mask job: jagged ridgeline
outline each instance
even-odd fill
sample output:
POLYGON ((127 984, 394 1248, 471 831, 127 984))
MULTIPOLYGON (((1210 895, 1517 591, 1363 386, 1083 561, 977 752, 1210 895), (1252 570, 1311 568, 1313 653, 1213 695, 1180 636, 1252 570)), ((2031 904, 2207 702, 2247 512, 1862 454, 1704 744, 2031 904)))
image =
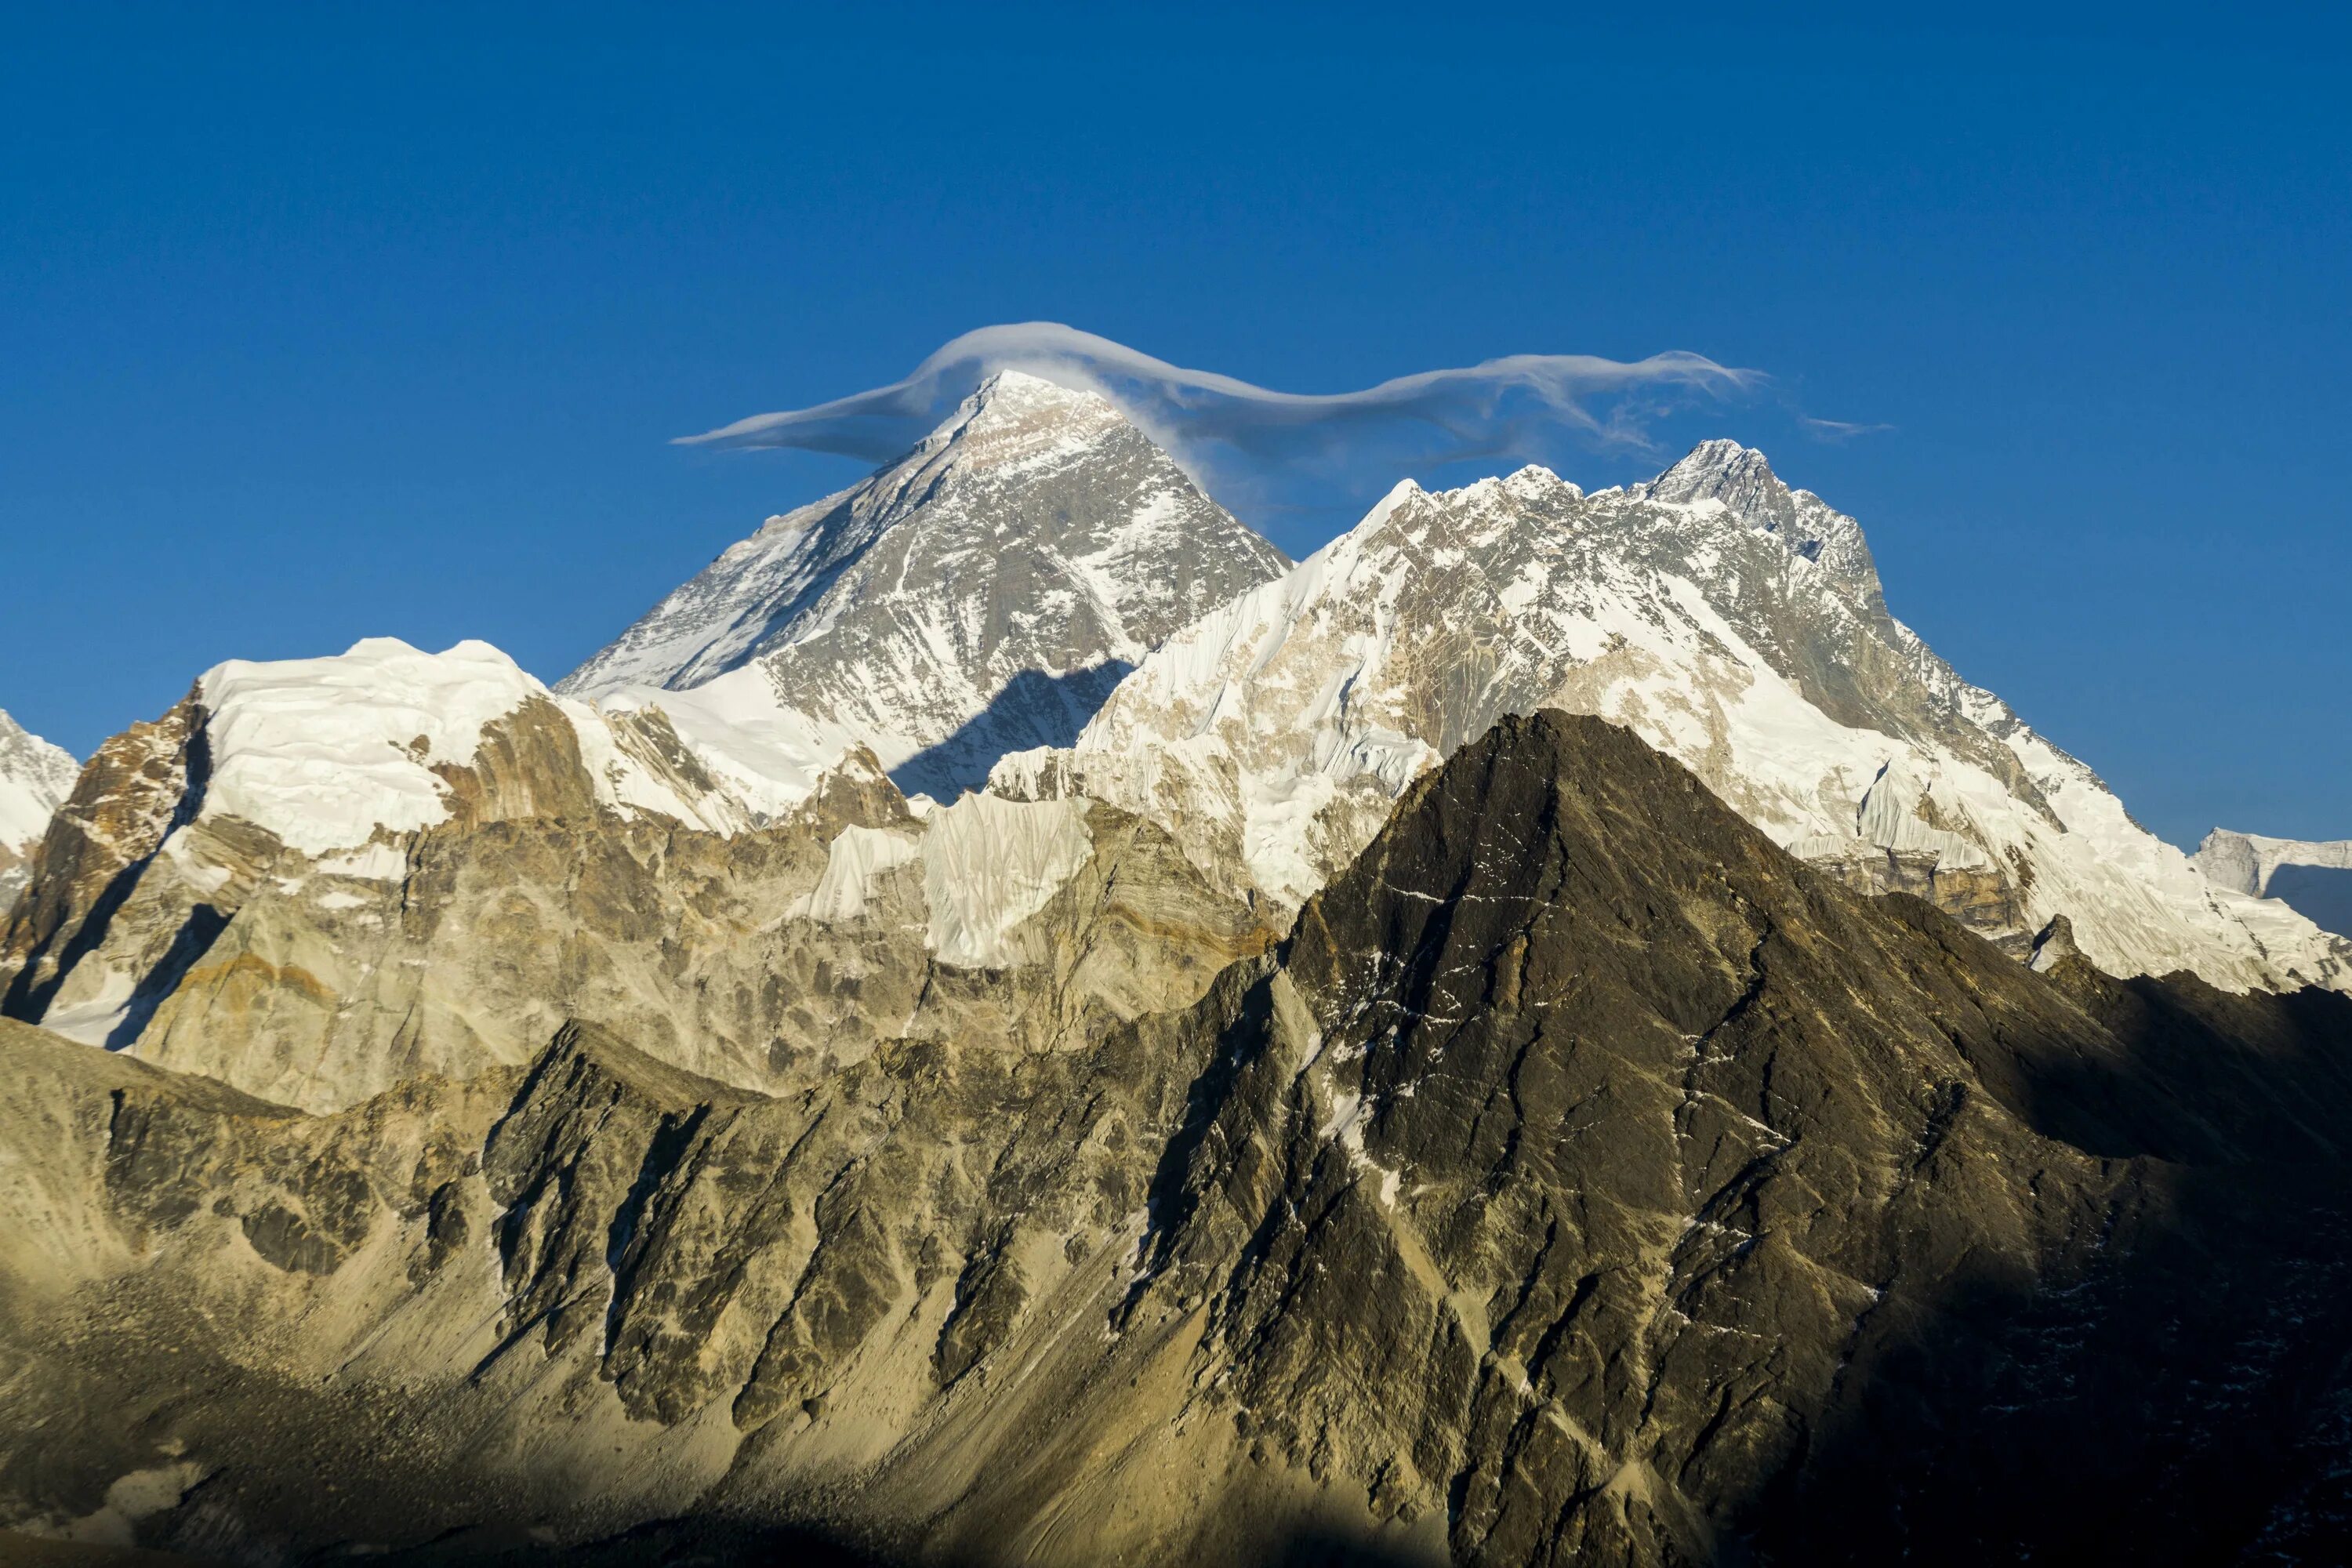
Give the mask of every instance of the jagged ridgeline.
POLYGON ((2190 978, 2113 980, 2051 938, 2037 973, 1911 896, 1865 897, 1798 861, 1625 730, 1549 712, 1502 721, 1420 782, 1273 950, 1230 963, 1186 1007, 1143 1013, 1059 1047, 987 1034, 890 1041, 769 1094, 683 1071, 614 1028, 566 1023, 525 1064, 406 1084, 314 1116, 20 1025, 0 1030, 11 1092, 0 1112, 10 1509, 194 1554, 286 1562, 388 1548, 394 1561, 880 1561, 1633 1563, 2340 1560, 2352 1312, 2343 1235, 2352 1004, 2331 993, 2228 994, 2190 978))
POLYGON ((1108 1562, 1755 1563, 2344 1561, 2352 1455, 2341 1130, 2352 1124, 2352 948, 2289 905, 2341 869, 2340 847, 2218 834, 2195 863, 2143 831, 2099 781, 1893 618, 1859 526, 1731 442, 1707 442, 1652 482, 1590 494, 1539 468, 1443 493, 1402 485, 1351 531, 1295 567, 1232 518, 1105 399, 1007 373, 872 479, 761 528, 552 689, 480 642, 431 654, 381 637, 329 658, 223 664, 82 766, 0 723, 0 1528, 240 1563, 1108 1562))

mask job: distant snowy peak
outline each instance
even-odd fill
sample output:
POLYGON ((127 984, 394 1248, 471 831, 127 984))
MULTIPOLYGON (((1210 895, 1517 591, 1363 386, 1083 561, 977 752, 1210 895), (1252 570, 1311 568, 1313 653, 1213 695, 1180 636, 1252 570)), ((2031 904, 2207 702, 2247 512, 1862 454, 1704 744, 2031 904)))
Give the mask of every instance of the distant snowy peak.
POLYGON ((2285 839, 2215 828, 2202 842, 2192 861, 2216 885, 2247 896, 2281 900, 2329 931, 2352 937, 2352 840, 2317 841, 2285 839))
POLYGON ((2062 913, 2092 962, 2121 974, 2191 968, 2229 987, 2352 982, 2352 951, 2274 905, 2217 894, 2178 851, 2147 835, 2089 770, 2035 734, 1993 695, 1969 685, 1888 613, 1859 527, 1810 495, 1782 486, 1758 453, 1710 442, 1651 482, 1588 495, 1539 468, 1440 493, 1400 484, 1360 524, 1283 577, 1213 612, 1144 660, 1069 748, 1007 756, 994 785, 1011 795, 1094 795, 1158 820, 1211 875, 1295 908, 1363 847, 1412 780, 1504 716, 1551 706, 1612 719, 1689 766, 1728 803, 1782 844, 1860 888, 1918 892, 2016 951, 2062 913))
POLYGON ((24 730, 5 711, 0 710, 0 915, 4 915, 25 879, 27 861, 53 814, 72 789, 80 766, 68 752, 24 730))
POLYGON ((558 692, 629 704, 725 680, 740 689, 726 703, 740 715, 756 705, 747 671, 759 671, 774 726, 838 730, 868 743, 908 787, 945 795, 978 783, 1003 750, 1070 740, 1128 668, 1177 629, 1287 566, 1279 552, 1208 499, 1171 458, 1099 395, 1010 370, 992 377, 930 437, 857 486, 776 519, 730 550, 556 687, 558 692))
POLYGON ((1776 477, 1763 453, 1726 438, 1705 441, 1655 479, 1633 489, 1635 495, 1649 501, 1685 507, 1717 505, 1741 524, 1780 535, 1790 551, 1845 578, 1867 582, 1871 592, 1878 590, 1875 571, 1859 525, 1808 491, 1793 489, 1776 477))

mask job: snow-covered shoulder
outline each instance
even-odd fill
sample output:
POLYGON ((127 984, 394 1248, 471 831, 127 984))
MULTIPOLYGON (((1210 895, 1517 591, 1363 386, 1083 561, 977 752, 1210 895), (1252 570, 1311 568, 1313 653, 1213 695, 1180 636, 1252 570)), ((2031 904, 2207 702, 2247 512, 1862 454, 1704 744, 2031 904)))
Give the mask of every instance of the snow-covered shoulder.
POLYGON ((808 797, 824 775, 839 767, 845 753, 875 739, 784 705, 762 668, 745 666, 684 691, 635 685, 605 691, 597 697, 594 709, 605 714, 658 710, 695 760, 758 821, 780 816, 808 797))
POLYGON ((363 638, 340 656, 275 661, 229 660, 205 673, 197 686, 211 756, 202 815, 236 816, 269 830, 285 843, 311 856, 365 844, 380 826, 397 833, 431 826, 446 818, 446 784, 430 770, 432 763, 470 764, 486 725, 545 690, 499 648, 471 638, 434 655, 393 637, 363 638))
MULTIPOLYGON (((628 692, 598 705, 555 696, 496 647, 472 639, 432 654, 391 637, 363 639, 339 656, 276 661, 230 660, 206 672, 198 683, 207 766, 195 815, 201 819, 237 818, 267 829, 286 845, 313 858, 444 823, 451 816, 451 770, 473 767, 487 732, 538 702, 568 724, 594 799, 623 816, 655 814, 691 826, 725 831, 763 819, 802 799, 851 744, 729 688, 690 694, 628 692), (618 716, 648 705, 656 694, 696 766, 681 767, 618 716)), ((562 746, 530 765, 569 767, 562 746)))

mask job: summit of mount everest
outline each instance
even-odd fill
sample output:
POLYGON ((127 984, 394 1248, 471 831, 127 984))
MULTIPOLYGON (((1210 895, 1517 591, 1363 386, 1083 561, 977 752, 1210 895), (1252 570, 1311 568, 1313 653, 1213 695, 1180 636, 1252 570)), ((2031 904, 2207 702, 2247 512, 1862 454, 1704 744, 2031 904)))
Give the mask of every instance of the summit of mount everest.
POLYGON ((1216 504, 1104 397, 1008 369, 993 374, 929 438, 858 485, 768 521, 559 683, 558 691, 614 704, 659 703, 691 742, 746 721, 787 733, 851 735, 871 748, 903 787, 947 798, 981 784, 1003 752, 1070 740, 1120 679, 1156 644, 1238 593, 1279 575, 1287 560, 1216 504))

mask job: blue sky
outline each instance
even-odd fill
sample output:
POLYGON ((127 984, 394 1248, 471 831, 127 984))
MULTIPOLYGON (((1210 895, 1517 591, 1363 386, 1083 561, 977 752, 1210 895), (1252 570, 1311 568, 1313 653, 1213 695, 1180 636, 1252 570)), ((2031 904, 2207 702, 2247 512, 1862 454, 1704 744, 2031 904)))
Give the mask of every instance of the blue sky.
MULTIPOLYGON (((764 516, 856 477, 845 458, 674 447, 668 437, 893 381, 956 333, 995 321, 1063 321, 1171 361, 1289 391, 1328 392, 1507 353, 1696 354, 1770 375, 1770 395, 1662 414, 1645 450, 1567 443, 1557 466, 1588 485, 1646 476, 1702 436, 1738 437, 1865 525, 1898 616, 2107 777, 2158 832, 2190 842, 2213 822, 2291 836, 2352 836, 2350 542, 2352 109, 2344 26, 2138 9, 2126 21, 1971 9, 1967 25, 1689 20, 1670 28, 1414 13, 873 8, 822 24, 789 8, 79 7, 16 12, 0 71, 0 706, 77 751, 168 705, 220 658, 315 655, 382 632, 433 647, 479 635, 551 679, 764 516), (1892 427, 1837 443, 1810 436, 1800 416, 1892 427)), ((1355 499, 1255 518, 1294 554, 1319 542, 1355 499)))

